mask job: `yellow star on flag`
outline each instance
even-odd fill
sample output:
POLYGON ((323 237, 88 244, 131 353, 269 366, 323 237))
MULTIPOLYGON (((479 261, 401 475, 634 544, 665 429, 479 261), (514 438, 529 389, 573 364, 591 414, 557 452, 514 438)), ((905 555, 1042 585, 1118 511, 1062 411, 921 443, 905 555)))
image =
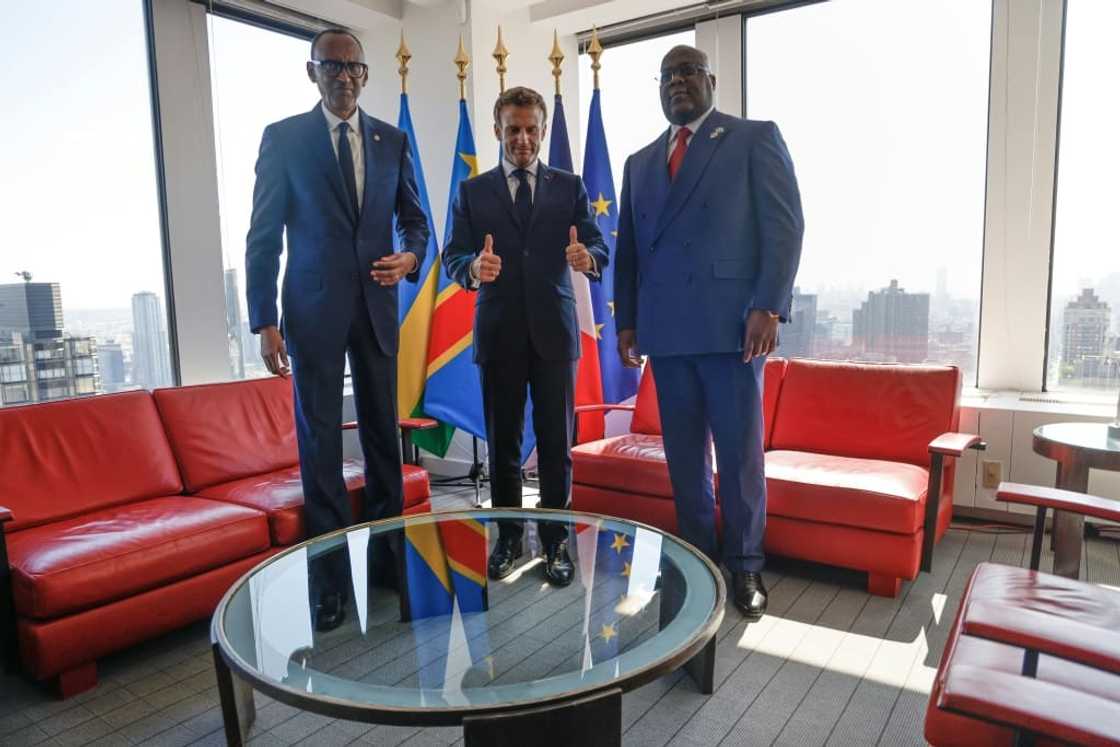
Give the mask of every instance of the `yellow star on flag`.
POLYGON ((470 170, 470 176, 473 177, 478 175, 477 155, 463 153, 459 153, 459 157, 467 164, 470 170))
POLYGON ((609 207, 614 201, 606 200, 600 191, 598 199, 590 203, 595 209, 595 216, 604 215, 610 215, 609 207))
POLYGON ((619 533, 615 533, 613 542, 611 546, 615 551, 620 553, 630 544, 624 534, 619 533))
POLYGON ((616 316, 615 315, 615 302, 611 301, 607 303, 612 317, 616 316))
POLYGON ((617 230, 614 230, 610 232, 610 234, 611 236, 617 238, 618 234, 617 230))
POLYGON ((601 330, 605 325, 601 323, 597 323, 595 326, 596 339, 602 339, 601 330))
POLYGON ((621 572, 621 576, 626 577, 630 577, 631 573, 631 562, 625 562, 623 568, 621 572))
POLYGON ((601 628, 600 635, 605 641, 609 642, 613 637, 617 637, 618 634, 614 624, 604 624, 601 628))

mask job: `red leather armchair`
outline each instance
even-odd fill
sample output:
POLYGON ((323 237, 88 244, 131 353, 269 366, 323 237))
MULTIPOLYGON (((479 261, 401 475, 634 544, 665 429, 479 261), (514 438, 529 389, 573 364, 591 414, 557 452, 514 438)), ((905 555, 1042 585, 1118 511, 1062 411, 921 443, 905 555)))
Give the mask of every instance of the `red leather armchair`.
MULTIPOLYGON (((903 579, 913 579, 920 569, 929 569, 934 544, 949 527, 955 466, 952 458, 968 448, 984 448, 978 436, 958 434, 960 374, 956 367, 896 366, 772 358, 766 362, 764 391, 764 439, 768 493, 766 547, 771 553, 867 571, 870 592, 894 597, 903 579)), ((675 508, 663 449, 652 368, 647 367, 639 387, 630 434, 580 444, 573 449, 573 507, 636 519, 676 532, 675 508)))
POLYGON ((1038 743, 1120 745, 1120 591, 1038 571, 1047 509, 1058 509, 1120 522, 1120 502, 1055 489, 1003 483, 997 492, 997 500, 1038 507, 1029 569, 986 563, 979 564, 969 580, 940 663, 928 704, 925 725, 925 739, 939 747, 1038 743))

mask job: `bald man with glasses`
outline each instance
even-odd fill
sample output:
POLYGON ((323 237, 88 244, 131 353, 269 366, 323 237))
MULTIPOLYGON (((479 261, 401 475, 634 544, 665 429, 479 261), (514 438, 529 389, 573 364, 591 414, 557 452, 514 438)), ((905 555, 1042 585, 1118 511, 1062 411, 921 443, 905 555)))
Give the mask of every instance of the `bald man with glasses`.
MULTIPOLYGON (((360 41, 348 31, 332 28, 315 35, 306 72, 321 96, 311 111, 269 125, 262 136, 246 255, 247 296, 251 329, 260 336, 262 358, 271 374, 294 377, 294 402, 307 534, 313 536, 365 521, 400 515, 404 501, 397 423, 398 281, 416 281, 430 230, 420 202, 407 137, 399 130, 362 112, 357 99, 369 76, 360 41), (362 516, 353 515, 342 473, 342 409, 345 363, 349 358, 360 441, 365 461, 365 498, 362 516), (283 324, 277 314, 277 280, 286 231, 288 257, 281 293, 283 324), (402 251, 393 250, 394 216, 402 251)), ((344 618, 348 584, 339 571, 322 576, 310 591, 316 630, 337 628, 344 618)))

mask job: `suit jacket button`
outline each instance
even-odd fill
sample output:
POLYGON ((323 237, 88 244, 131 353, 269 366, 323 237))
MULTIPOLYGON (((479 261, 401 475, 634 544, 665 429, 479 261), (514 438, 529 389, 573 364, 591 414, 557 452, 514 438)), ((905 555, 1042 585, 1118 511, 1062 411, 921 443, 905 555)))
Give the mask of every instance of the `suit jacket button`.
POLYGON ((523 252, 523 256, 528 257, 530 253, 529 252, 528 250, 524 250, 523 252))

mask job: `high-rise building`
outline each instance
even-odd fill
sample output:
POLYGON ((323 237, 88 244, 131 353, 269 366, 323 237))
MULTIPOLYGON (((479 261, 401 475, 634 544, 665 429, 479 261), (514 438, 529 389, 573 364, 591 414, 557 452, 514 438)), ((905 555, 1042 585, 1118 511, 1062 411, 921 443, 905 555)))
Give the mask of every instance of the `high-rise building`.
POLYGON ((1063 377, 1072 372, 1072 368, 1081 360, 1090 356, 1100 356, 1105 353, 1111 319, 1111 313, 1109 305, 1097 297, 1093 289, 1087 288, 1082 290, 1080 296, 1066 304, 1063 318, 1062 351, 1063 377))
POLYGON ((133 354, 132 383, 147 389, 172 385, 172 380, 170 367, 168 342, 164 321, 164 314, 158 297, 153 292, 143 292, 132 295, 133 327, 133 354))
POLYGON ((241 297, 236 268, 229 268, 224 271, 225 295, 227 323, 227 337, 231 374, 235 379, 243 379, 245 375, 245 365, 242 332, 241 297))
POLYGON ((23 283, 0 285, 0 404, 7 405, 28 403, 95 394, 101 391, 99 375, 97 344, 93 337, 70 337, 64 334, 60 284, 56 283, 32 283, 29 279, 23 283))
POLYGON ((793 291, 789 324, 783 325, 779 332, 780 346, 777 353, 783 357, 813 357, 817 323, 817 313, 818 299, 816 294, 802 294, 796 286, 793 291))
POLYGON ((127 378, 123 350, 119 342, 110 339, 98 344, 97 350, 102 388, 107 392, 115 392, 124 388, 127 382, 127 378))
POLYGON ((58 338, 63 336, 63 317, 60 285, 56 283, 28 282, 4 284, 0 285, 0 334, 19 333, 25 340, 58 338))
POLYGON ((891 280, 890 285, 878 291, 871 291, 859 309, 853 309, 853 346, 859 355, 866 359, 890 362, 917 363, 927 360, 929 348, 929 318, 930 296, 925 293, 908 293, 900 287, 897 280, 891 280))

